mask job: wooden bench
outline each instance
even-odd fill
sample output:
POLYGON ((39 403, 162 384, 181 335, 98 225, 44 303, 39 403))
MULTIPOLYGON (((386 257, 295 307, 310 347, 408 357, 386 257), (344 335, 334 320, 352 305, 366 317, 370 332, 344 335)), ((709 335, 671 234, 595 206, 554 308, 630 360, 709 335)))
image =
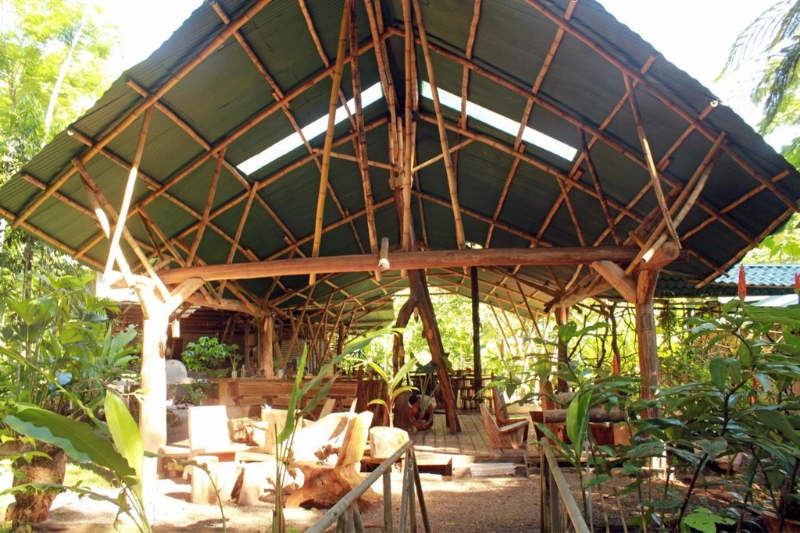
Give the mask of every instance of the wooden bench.
POLYGON ((526 444, 525 435, 527 435, 528 425, 527 420, 521 420, 499 428, 496 422, 492 417, 485 405, 481 404, 480 407, 481 414, 487 434, 493 448, 500 449, 519 449, 526 444))

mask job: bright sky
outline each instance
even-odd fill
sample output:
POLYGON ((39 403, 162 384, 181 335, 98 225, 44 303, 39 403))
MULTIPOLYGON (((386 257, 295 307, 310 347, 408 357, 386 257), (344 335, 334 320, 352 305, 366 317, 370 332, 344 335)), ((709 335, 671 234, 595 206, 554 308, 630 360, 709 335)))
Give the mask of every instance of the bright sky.
MULTIPOLYGON (((752 21, 772 4, 775 0, 599 0, 607 10, 660 51, 668 60, 697 79, 754 126, 760 118, 760 111, 749 102, 749 74, 745 73, 735 77, 727 77, 719 83, 714 82, 725 64, 731 47, 737 35, 752 21)), ((119 25, 121 37, 121 55, 118 67, 119 73, 144 59, 175 31, 199 4, 202 0, 97 0, 110 20, 119 25)), ((779 132, 766 139, 778 149, 792 138, 788 132, 779 132)))

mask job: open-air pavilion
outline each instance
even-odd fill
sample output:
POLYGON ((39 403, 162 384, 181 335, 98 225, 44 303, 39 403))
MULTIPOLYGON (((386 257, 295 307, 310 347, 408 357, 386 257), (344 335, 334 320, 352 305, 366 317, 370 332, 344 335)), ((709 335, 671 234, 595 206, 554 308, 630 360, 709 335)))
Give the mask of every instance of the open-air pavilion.
MULTIPOLYGON (((159 451, 166 441, 163 339, 172 316, 185 304, 249 313, 261 320, 261 362, 266 376, 272 376, 272 322, 324 325, 325 334, 372 329, 370 317, 391 305, 392 293, 411 288, 408 316, 417 307, 428 332, 435 362, 444 357, 427 287, 438 287, 529 317, 600 295, 619 297, 636 305, 640 371, 652 386, 659 382, 652 298, 702 290, 798 209, 800 175, 727 106, 591 0, 446 0, 221 0, 204 3, 156 53, 123 75, 88 112, 60 134, 0 190, 0 214, 96 270, 119 273, 120 283, 137 289, 144 313, 141 428, 148 451, 159 451)), ((438 365, 450 432, 459 428, 449 377, 438 365)))

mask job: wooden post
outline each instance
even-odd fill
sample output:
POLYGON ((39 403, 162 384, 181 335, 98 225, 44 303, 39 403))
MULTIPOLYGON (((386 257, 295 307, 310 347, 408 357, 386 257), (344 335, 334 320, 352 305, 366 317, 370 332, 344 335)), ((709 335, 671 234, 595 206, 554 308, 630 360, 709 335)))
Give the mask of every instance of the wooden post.
POLYGON ((475 397, 478 397, 478 392, 482 387, 482 371, 480 345, 480 319, 479 310, 480 302, 478 268, 474 266, 470 268, 471 288, 472 313, 473 335, 473 355, 474 383, 475 397))
POLYGON ((347 329, 344 323, 340 322, 338 327, 338 331, 336 351, 336 355, 341 355, 343 351, 345 343, 345 339, 347 331, 347 329))
MULTIPOLYGON (((568 364, 568 347, 567 343, 562 341, 559 334, 557 348, 557 361, 559 365, 568 364)), ((558 326, 562 326, 566 324, 568 320, 568 307, 564 306, 559 306, 555 311, 556 322, 558 326)), ((569 392, 569 386, 566 380, 565 380, 559 376, 557 384, 557 392, 569 392)))
POLYGON ((274 369, 273 346, 274 342, 274 315, 269 316, 258 319, 258 332, 259 362, 258 366, 265 377, 274 377, 275 374, 274 369))
POLYGON ((640 372, 646 383, 642 386, 641 397, 648 400, 653 398, 659 384, 659 366, 653 307, 653 297, 658 277, 659 270, 640 270, 637 276, 637 294, 635 306, 635 315, 640 372))

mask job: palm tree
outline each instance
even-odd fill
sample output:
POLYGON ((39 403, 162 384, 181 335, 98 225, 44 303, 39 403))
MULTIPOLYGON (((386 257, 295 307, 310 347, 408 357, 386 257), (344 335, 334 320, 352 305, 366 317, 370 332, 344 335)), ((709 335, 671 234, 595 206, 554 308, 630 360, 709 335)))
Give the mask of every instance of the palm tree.
POLYGON ((725 70, 735 70, 745 61, 766 56, 766 66, 761 72, 751 96, 754 102, 763 105, 764 117, 760 124, 761 133, 767 133, 778 125, 795 123, 798 119, 794 111, 798 86, 798 64, 800 60, 800 0, 778 0, 751 23, 737 38, 732 48, 725 70))

